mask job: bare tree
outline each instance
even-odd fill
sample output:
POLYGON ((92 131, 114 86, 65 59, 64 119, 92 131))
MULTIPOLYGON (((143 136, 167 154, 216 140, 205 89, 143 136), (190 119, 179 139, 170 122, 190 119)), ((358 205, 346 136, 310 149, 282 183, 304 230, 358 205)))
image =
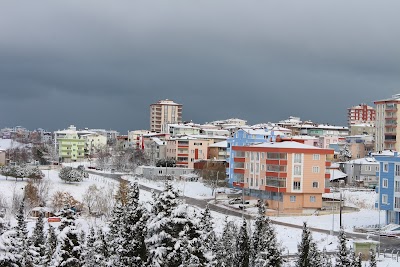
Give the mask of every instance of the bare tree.
POLYGON ((203 168, 196 171, 198 175, 202 177, 202 181, 204 185, 212 189, 212 194, 214 194, 215 189, 219 187, 224 187, 227 185, 226 176, 226 169, 225 165, 220 163, 221 162, 211 162, 206 164, 203 168))

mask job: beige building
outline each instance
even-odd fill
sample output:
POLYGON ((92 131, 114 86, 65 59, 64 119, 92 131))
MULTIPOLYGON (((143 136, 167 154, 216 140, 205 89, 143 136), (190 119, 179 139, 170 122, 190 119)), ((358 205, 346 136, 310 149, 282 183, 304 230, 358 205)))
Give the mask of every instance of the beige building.
POLYGON ((392 98, 380 100, 374 102, 376 106, 376 118, 375 125, 376 129, 375 136, 375 149, 377 152, 387 150, 393 150, 400 151, 400 142, 396 142, 400 139, 400 114, 398 106, 400 103, 400 94, 392 95, 392 98))
POLYGON ((97 133, 93 133, 91 134, 83 135, 82 137, 85 141, 85 156, 93 156, 96 152, 99 149, 106 146, 107 144, 107 137, 97 133))
POLYGON ((0 166, 2 166, 6 164, 6 152, 5 150, 1 150, 0 148, 0 166))
POLYGON ((178 138, 167 140, 167 149, 166 154, 167 158, 172 158, 176 160, 176 167, 194 168, 194 161, 200 160, 207 159, 208 146, 214 142, 208 139, 200 139, 188 137, 184 137, 182 138, 178 138))
POLYGON ((150 105, 150 131, 160 133, 160 132, 165 133, 167 130, 167 124, 174 124, 182 122, 182 105, 178 104, 171 100, 165 99, 167 100, 161 100, 156 103, 150 105))

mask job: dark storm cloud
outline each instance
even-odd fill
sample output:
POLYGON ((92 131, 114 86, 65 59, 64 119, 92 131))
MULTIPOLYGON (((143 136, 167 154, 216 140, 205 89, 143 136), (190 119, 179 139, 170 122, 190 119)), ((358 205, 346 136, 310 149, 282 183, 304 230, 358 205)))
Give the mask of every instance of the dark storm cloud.
POLYGON ((115 128, 122 131, 148 127, 148 105, 160 99, 170 98, 184 105, 184 119, 201 122, 232 117, 242 117, 252 123, 281 120, 292 114, 320 122, 345 124, 347 107, 387 97, 400 92, 400 17, 396 14, 400 7, 398 1, 377 2, 373 1, 211 1, 86 1, 39 1, 22 3, 0 2, 0 127, 20 124, 29 128, 40 127, 51 129, 65 128, 71 123, 81 127, 115 128))

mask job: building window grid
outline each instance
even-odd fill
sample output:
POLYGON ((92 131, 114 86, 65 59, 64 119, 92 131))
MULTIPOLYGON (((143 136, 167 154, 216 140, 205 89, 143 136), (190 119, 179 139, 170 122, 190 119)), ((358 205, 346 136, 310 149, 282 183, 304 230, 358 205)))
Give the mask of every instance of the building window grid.
POLYGON ((320 160, 320 154, 313 154, 313 160, 320 160))
POLYGON ((301 188, 301 182, 299 181, 294 181, 293 184, 293 190, 300 190, 301 188))
POLYGON ((388 179, 383 179, 382 182, 382 187, 384 188, 388 188, 388 179))
POLYGON ((313 166, 312 168, 312 172, 315 173, 319 173, 320 171, 320 170, 319 166, 313 166))
POLYGON ((291 195, 290 198, 290 202, 296 202, 296 196, 291 195))
POLYGON ((400 176, 400 165, 396 164, 395 167, 395 176, 400 176))
POLYGON ((383 194, 382 197, 382 204, 388 204, 388 195, 387 194, 383 194))
POLYGON ((318 188, 319 187, 319 183, 317 182, 313 182, 312 185, 313 188, 318 188))
POLYGON ((310 196, 310 202, 315 203, 316 201, 316 197, 314 196, 310 196))

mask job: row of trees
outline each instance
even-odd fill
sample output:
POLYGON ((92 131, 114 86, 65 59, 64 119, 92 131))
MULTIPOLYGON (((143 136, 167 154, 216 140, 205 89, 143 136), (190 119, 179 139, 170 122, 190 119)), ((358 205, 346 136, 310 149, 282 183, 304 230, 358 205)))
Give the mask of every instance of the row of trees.
POLYGON ((69 183, 72 182, 79 182, 83 181, 84 178, 88 178, 89 176, 89 174, 83 170, 81 169, 75 169, 71 167, 64 167, 60 170, 59 174, 59 178, 64 181, 69 183))
POLYGON ((0 169, 0 174, 7 177, 12 177, 16 179, 30 178, 35 179, 41 179, 45 176, 43 172, 36 166, 18 165, 12 166, 14 165, 5 165, 7 166, 2 166, 0 169))
MULTIPOLYGON (((86 267, 99 266, 113 266, 117 267, 130 266, 160 266, 195 267, 201 266, 258 267, 279 267, 284 265, 283 250, 277 241, 276 234, 269 219, 265 214, 265 207, 261 201, 258 204, 258 213, 251 235, 248 229, 247 221, 243 219, 239 226, 226 219, 222 235, 216 235, 208 206, 200 215, 180 202, 178 195, 169 182, 166 182, 165 190, 157 195, 153 193, 153 199, 150 205, 139 202, 139 189, 137 184, 122 184, 116 196, 116 203, 109 224, 109 231, 105 232, 101 229, 90 228, 88 234, 77 231, 74 212, 67 208, 61 212, 62 222, 58 229, 49 226, 47 233, 43 224, 43 216, 38 219, 32 235, 28 236, 22 203, 17 216, 17 227, 7 230, 3 235, 5 251, 0 257, 0 266, 33 266, 82 266, 86 267)), ((302 240, 298 247, 299 251, 295 266, 332 267, 331 259, 323 252, 318 251, 307 226, 304 224, 302 240)), ((347 250, 345 233, 341 231, 339 237, 338 252, 335 257, 335 266, 359 266, 361 260, 347 250)), ((374 259, 369 266, 376 266, 374 259)))
POLYGON ((134 171, 138 166, 143 165, 149 165, 149 158, 145 155, 144 151, 140 149, 128 148, 121 148, 117 147, 111 148, 106 146, 98 149, 96 153, 96 166, 101 169, 113 168, 117 171, 134 171))

